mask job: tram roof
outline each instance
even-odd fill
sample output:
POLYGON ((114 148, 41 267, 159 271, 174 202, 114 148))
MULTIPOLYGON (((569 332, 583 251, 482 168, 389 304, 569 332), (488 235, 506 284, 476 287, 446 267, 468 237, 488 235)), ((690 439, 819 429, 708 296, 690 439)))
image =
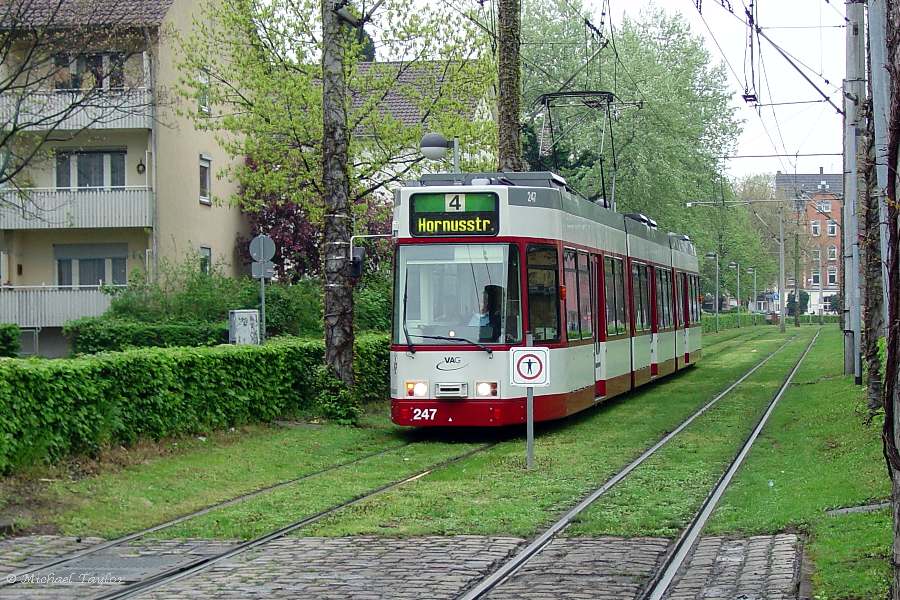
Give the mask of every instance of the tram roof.
POLYGON ((418 180, 406 182, 407 187, 490 185, 508 186, 513 191, 516 187, 547 188, 561 193, 539 194, 537 198, 527 201, 518 201, 517 194, 510 194, 509 201, 512 205, 533 206, 556 209, 594 221, 691 255, 695 255, 693 244, 687 236, 676 233, 667 233, 658 229, 654 220, 637 214, 623 214, 609 209, 606 205, 588 200, 569 185, 563 177, 548 171, 528 172, 499 172, 422 174, 418 180))

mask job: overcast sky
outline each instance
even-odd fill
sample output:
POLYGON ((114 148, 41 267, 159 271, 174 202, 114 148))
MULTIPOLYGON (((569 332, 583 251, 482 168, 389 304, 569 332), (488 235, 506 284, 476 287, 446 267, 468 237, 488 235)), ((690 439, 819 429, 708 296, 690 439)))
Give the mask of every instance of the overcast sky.
MULTIPOLYGON (((743 101, 745 53, 747 46, 747 28, 725 9, 719 0, 702 0, 702 14, 712 31, 707 30, 693 0, 656 0, 653 4, 669 12, 678 12, 685 16, 696 33, 702 35, 714 62, 724 63, 723 53, 737 73, 737 77, 726 67, 739 116, 744 122, 737 153, 741 155, 813 153, 840 153, 842 149, 842 122, 839 114, 825 102, 753 109, 743 101)), ((810 68, 803 70, 836 105, 841 106, 840 86, 845 73, 844 54, 843 1, 829 0, 756 0, 759 24, 773 41, 810 68)), ((762 43, 763 75, 757 70, 757 93, 761 103, 808 101, 821 99, 819 93, 763 38, 762 43)), ((802 157, 790 158, 733 159, 728 161, 728 172, 734 176, 780 170, 786 172, 816 173, 821 165, 827 173, 842 173, 841 156, 802 157)), ((626 15, 637 18, 652 0, 610 0, 615 24, 626 15)), ((594 10, 594 22, 599 24, 601 0, 585 0, 594 10)), ((730 0, 736 13, 743 18, 745 0, 730 0)))

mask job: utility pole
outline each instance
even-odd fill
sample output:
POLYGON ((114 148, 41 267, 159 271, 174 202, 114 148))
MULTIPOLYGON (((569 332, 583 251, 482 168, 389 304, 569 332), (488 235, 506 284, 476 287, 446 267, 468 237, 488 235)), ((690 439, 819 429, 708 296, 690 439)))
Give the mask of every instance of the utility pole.
POLYGON ((882 274, 882 291, 884 336, 887 336, 888 319, 888 277, 887 262, 889 254, 888 249, 888 212, 886 191, 888 179, 887 152, 888 140, 888 115, 891 84, 887 67, 889 63, 887 56, 887 11, 886 0, 869 0, 868 9, 869 22, 868 31, 870 60, 871 64, 872 104, 875 134, 876 192, 879 208, 881 266, 882 274))
POLYGON ((521 0, 498 0, 497 6, 498 14, 498 154, 498 171, 523 171, 520 122, 521 102, 521 75, 520 53, 521 31, 520 20, 521 0))
POLYGON ((795 197, 795 203, 797 210, 797 226, 794 237, 794 273, 795 277, 794 294, 795 298, 794 319, 795 327, 800 327, 800 280, 801 276, 800 267, 800 234, 801 222, 800 220, 802 201, 800 197, 795 197))
POLYGON ((823 278, 822 264, 821 251, 820 247, 818 256, 819 286, 818 284, 819 292, 819 324, 822 325, 823 323, 824 305, 823 278))
POLYGON ((338 11, 345 8, 347 0, 322 0, 322 99, 323 121, 322 156, 325 213, 324 218, 324 308, 325 362, 346 385, 353 385, 353 292, 349 252, 352 223, 349 201, 348 154, 348 130, 346 108, 347 91, 344 76, 344 58, 348 38, 338 11))
MULTIPOLYGON (((853 374, 857 385, 862 383, 861 368, 861 304, 859 278, 860 274, 857 200, 859 196, 859 182, 863 168, 858 151, 859 131, 859 108, 866 96, 864 42, 864 5, 856 0, 846 0, 846 79, 844 83, 843 107, 844 111, 844 181, 843 190, 844 194, 842 227, 843 283, 842 305, 844 334, 844 375, 853 374)), ((820 285, 822 275, 820 265, 820 285)))
POLYGON ((785 270, 785 224, 784 205, 782 204, 780 212, 779 227, 779 287, 780 309, 779 329, 781 333, 785 333, 786 329, 785 318, 786 320, 786 310, 787 298, 786 293, 785 270))

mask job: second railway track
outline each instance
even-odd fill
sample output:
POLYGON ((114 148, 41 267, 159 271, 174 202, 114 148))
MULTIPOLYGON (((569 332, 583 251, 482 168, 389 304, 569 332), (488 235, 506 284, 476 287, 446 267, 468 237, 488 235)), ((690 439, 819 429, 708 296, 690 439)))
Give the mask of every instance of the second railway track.
MULTIPOLYGON (((595 502, 622 481, 698 418, 719 402, 792 342, 792 337, 744 374, 635 459, 593 491, 533 539, 527 546, 459 596, 458 600, 474 600, 487 597, 495 590, 512 577, 540 553, 595 502)), ((665 594, 692 548, 722 494, 734 476, 778 402, 784 394, 819 335, 817 331, 770 401, 767 407, 726 471, 720 478, 692 519, 688 527, 684 529, 665 556, 661 565, 655 570, 640 596, 640 600, 660 600, 665 594)))

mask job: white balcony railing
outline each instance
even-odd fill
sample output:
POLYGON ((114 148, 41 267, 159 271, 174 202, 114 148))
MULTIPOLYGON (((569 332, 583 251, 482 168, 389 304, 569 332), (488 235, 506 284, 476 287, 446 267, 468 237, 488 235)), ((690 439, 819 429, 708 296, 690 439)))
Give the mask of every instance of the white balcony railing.
POLYGON ((45 286, 1 286, 0 291, 0 323, 14 323, 24 328, 47 327, 60 327, 68 321, 83 317, 101 315, 109 308, 111 297, 98 288, 88 288, 45 286))
POLYGON ((49 130, 119 129, 151 129, 153 120, 152 97, 151 89, 137 88, 120 91, 91 91, 86 93, 80 90, 32 91, 25 96, 9 93, 0 95, 0 122, 8 128, 14 126, 34 131, 49 130))
POLYGON ((123 187, 119 188, 106 188, 58 189, 36 188, 0 191, 0 229, 12 230, 33 229, 96 228, 153 227, 153 192, 147 187, 123 187))

